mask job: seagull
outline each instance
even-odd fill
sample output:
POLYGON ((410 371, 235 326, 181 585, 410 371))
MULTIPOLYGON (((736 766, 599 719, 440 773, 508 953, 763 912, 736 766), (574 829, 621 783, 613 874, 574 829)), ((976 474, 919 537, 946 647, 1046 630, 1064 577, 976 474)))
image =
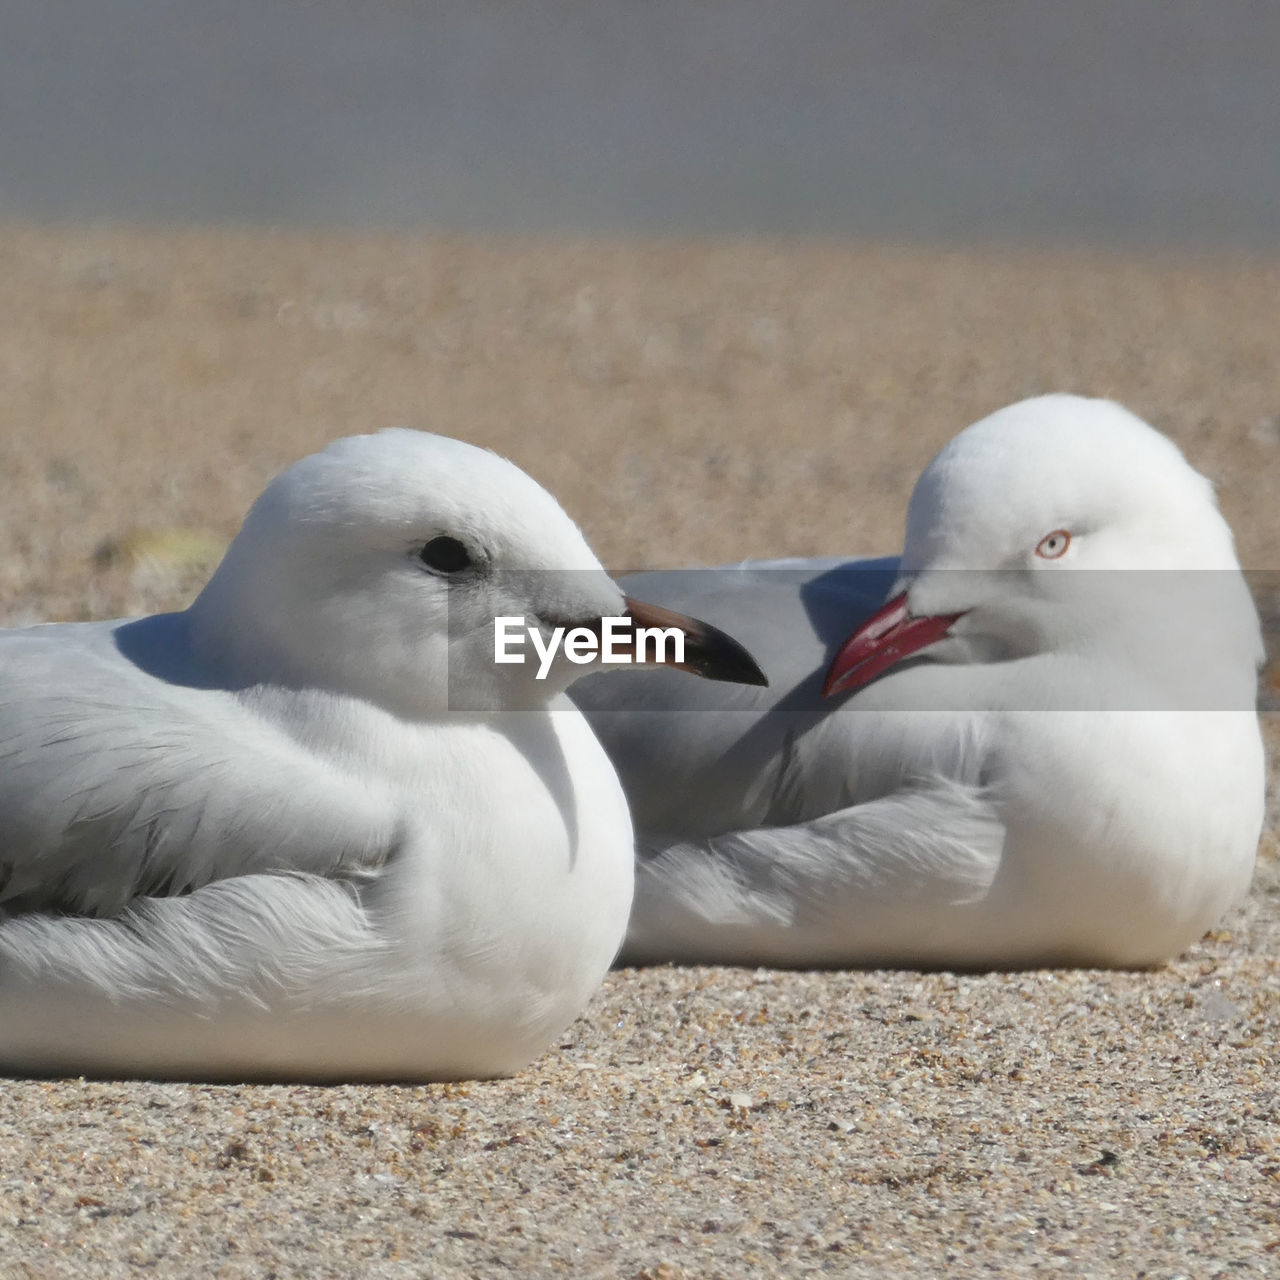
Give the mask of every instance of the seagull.
POLYGON ((770 674, 770 689, 681 687, 661 671, 589 677, 572 690, 618 769, 638 831, 637 888, 623 962, 982 969, 1069 965, 1148 967, 1181 953, 1247 891, 1263 818, 1265 765, 1255 705, 1262 648, 1258 618, 1210 484, 1169 440, 1115 402, 1053 394, 1008 406, 960 433, 928 464, 911 495, 900 557, 777 561, 624 577, 623 586, 676 609, 696 598, 700 614, 741 638, 770 674))
POLYGON ((511 1074, 543 1051, 588 1002, 620 947, 633 891, 633 834, 615 772, 564 689, 585 668, 559 658, 548 666, 494 662, 494 617, 520 618, 545 631, 617 617, 682 629, 685 668, 716 678, 764 678, 730 638, 693 620, 624 599, 560 505, 523 471, 493 453, 451 439, 400 428, 341 440, 285 470, 260 496, 206 587, 186 611, 123 621, 46 625, 0 632, 0 1070, 11 1073, 206 1079, 446 1079, 511 1074))

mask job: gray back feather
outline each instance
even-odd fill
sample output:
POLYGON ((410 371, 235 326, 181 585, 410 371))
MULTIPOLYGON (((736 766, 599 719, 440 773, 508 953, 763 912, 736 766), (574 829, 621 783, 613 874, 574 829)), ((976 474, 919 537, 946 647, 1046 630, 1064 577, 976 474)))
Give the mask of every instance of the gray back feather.
POLYGON ((233 692, 168 683, 136 667, 113 646, 111 627, 87 624, 10 633, 0 638, 0 910, 11 913, 41 910, 94 915, 118 915, 135 897, 183 894, 226 877, 266 871, 300 871, 329 876, 361 873, 385 861, 395 837, 394 811, 383 796, 353 781, 245 707, 233 692))

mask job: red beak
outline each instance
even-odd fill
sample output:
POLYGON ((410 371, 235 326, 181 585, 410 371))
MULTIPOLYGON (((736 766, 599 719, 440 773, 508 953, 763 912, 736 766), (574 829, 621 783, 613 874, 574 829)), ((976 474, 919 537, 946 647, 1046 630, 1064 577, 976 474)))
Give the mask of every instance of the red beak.
POLYGON ((840 647, 828 670, 823 687, 823 695, 827 696, 860 688, 911 655, 945 636, 951 626, 963 613, 914 618, 908 611, 907 594, 903 592, 891 600, 862 624, 840 647))

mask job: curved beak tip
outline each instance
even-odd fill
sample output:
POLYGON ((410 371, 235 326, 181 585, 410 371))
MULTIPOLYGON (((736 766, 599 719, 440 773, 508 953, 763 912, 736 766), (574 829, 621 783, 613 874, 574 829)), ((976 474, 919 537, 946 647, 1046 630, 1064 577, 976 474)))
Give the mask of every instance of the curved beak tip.
POLYGON ((891 600, 858 627, 839 648, 827 671, 823 686, 824 698, 861 688, 909 657, 944 638, 963 613, 915 617, 909 611, 905 591, 891 600))
POLYGON ((686 668, 705 678, 767 688, 768 678, 748 650, 732 637, 716 628, 703 623, 704 633, 698 640, 694 661, 690 663, 690 649, 686 644, 686 668))
POLYGON ((677 668, 707 679, 757 686, 768 686, 768 678, 753 657, 743 645, 725 632, 699 619, 626 597, 624 602, 628 613, 636 624, 643 627, 675 628, 684 634, 683 661, 670 663, 677 668))

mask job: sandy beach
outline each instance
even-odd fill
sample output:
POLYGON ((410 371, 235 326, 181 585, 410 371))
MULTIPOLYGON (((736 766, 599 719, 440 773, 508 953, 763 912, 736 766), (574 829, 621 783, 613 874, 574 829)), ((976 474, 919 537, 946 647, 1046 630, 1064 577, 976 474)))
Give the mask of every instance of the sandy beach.
MULTIPOLYGON (((939 445, 968 422, 1009 401, 1055 389, 1115 397, 1168 433, 1215 483, 1280 653, 1280 257, 1055 250, 957 250, 762 241, 630 242, 0 227, 0 469, 0 624, 112 616, 185 606, 269 476, 333 437, 395 424, 442 431, 504 452, 558 495, 607 565, 619 570, 775 555, 896 551, 913 479, 939 445)), ((1238 1276, 1280 1269, 1280 781, 1280 680, 1272 663, 1264 696, 1272 769, 1268 826, 1250 899, 1184 957, 1152 973, 1055 971, 986 975, 656 969, 618 971, 559 1045, 513 1080, 452 1086, 308 1088, 8 1080, 0 1082, 0 1270, 5 1276, 438 1277, 567 1275, 648 1280, 756 1275, 910 1276, 988 1274, 1238 1276)))

